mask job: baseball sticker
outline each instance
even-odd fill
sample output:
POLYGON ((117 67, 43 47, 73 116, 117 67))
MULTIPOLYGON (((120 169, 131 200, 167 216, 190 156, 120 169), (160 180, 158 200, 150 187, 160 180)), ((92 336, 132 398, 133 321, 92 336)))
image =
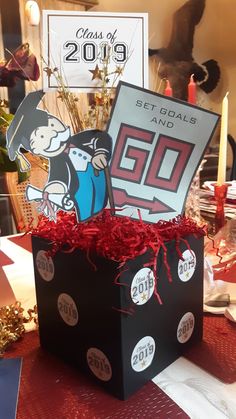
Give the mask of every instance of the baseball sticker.
POLYGON ((130 290, 131 296, 133 302, 138 305, 142 305, 146 303, 152 297, 154 290, 154 276, 153 271, 149 268, 141 268, 135 275, 132 281, 130 290))
POLYGON ((148 368, 151 364, 152 363, 155 352, 155 343, 154 339, 150 336, 145 336, 137 343, 133 350, 131 358, 131 365, 134 371, 139 372, 141 372, 148 368))
POLYGON ((102 351, 97 348, 92 347, 88 349, 87 354, 87 362, 90 369, 97 378, 103 381, 108 381, 111 379, 112 375, 112 370, 111 365, 107 357, 102 351))
POLYGON ((189 340, 192 335, 194 328, 195 323, 195 319, 193 313, 189 312, 188 312, 184 314, 184 315, 181 319, 178 326, 177 331, 177 340, 181 343, 185 343, 189 340))
POLYGON ((36 265, 39 273, 42 279, 49 282, 50 281, 53 279, 54 275, 54 264, 52 258, 48 255, 46 251, 42 250, 39 250, 36 256, 36 265))
POLYGON ((183 255, 183 260, 179 259, 178 268, 178 275, 181 281, 185 282, 189 281, 192 277, 195 271, 196 267, 196 258, 195 253, 191 250, 188 249, 183 252, 182 257, 183 255))
POLYGON ((64 321, 68 326, 75 326, 78 322, 78 310, 76 305, 74 301, 70 295, 65 293, 61 293, 58 298, 57 307, 58 305, 58 310, 60 315, 64 321))

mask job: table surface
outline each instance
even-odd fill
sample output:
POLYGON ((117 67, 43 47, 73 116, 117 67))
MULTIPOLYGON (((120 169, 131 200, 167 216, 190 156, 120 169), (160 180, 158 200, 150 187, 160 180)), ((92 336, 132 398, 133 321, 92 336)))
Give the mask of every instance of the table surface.
MULTIPOLYGON (((18 408, 17 419, 78 419, 82 418, 107 419, 114 417, 119 419, 144 418, 179 418, 208 419, 214 415, 214 419, 236 418, 236 325, 222 316, 207 315, 204 320, 204 338, 201 344, 176 361, 159 374, 136 394, 126 402, 122 402, 107 394, 89 380, 73 370, 61 361, 46 353, 39 346, 38 336, 36 332, 27 333, 21 342, 17 342, 10 349, 7 356, 12 357, 23 356, 23 364, 18 408)), ((32 308, 36 301, 34 283, 32 256, 31 252, 26 250, 27 246, 13 242, 7 238, 1 238, 1 250, 15 262, 3 268, 17 298, 26 309, 32 308)))

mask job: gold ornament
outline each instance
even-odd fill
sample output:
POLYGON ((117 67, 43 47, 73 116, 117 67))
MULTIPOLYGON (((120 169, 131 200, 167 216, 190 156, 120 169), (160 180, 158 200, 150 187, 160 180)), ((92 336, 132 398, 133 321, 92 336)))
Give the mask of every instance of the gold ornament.
POLYGON ((96 65, 94 69, 89 71, 92 75, 92 80, 98 79, 99 85, 97 92, 91 93, 87 96, 88 102, 87 110, 80 106, 81 102, 79 97, 72 93, 59 69, 55 67, 52 69, 48 66, 46 61, 41 57, 45 66, 44 70, 49 78, 53 75, 57 84, 57 100, 61 102, 65 108, 68 116, 70 120, 70 124, 73 134, 75 134, 86 129, 99 129, 104 130, 109 119, 112 102, 114 97, 117 83, 124 70, 125 64, 116 66, 115 70, 110 70, 109 65, 111 58, 111 48, 109 48, 107 56, 103 61, 100 66, 96 65))
POLYGON ((51 68, 47 67, 42 70, 45 71, 48 77, 50 78, 53 74, 53 70, 51 68))
POLYGON ((116 66, 116 70, 115 71, 119 76, 123 74, 124 67, 118 66, 116 66))
POLYGON ((30 322, 33 320, 37 325, 37 306, 34 306, 34 308, 27 311, 27 316, 24 315, 24 308, 22 308, 21 303, 18 301, 13 304, 6 306, 0 308, 0 357, 3 357, 4 353, 9 345, 17 340, 22 337, 25 332, 25 324, 30 322))

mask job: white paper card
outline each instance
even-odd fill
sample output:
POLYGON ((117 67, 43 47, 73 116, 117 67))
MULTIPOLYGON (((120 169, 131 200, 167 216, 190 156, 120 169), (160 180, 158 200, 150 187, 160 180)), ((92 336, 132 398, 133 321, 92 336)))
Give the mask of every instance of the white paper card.
MULTIPOLYGON (((72 12, 43 10, 43 34, 42 39, 44 60, 50 69, 58 68, 66 83, 72 90, 92 91, 101 85, 101 79, 95 76, 100 74, 93 71, 103 69, 108 56, 109 58, 108 68, 110 74, 107 81, 107 86, 111 88, 117 84, 119 80, 130 82, 141 87, 148 87, 148 35, 147 14, 139 13, 72 12), (122 69, 122 74, 117 77, 117 72, 111 75, 117 68, 122 69)), ((43 81, 44 90, 57 89, 58 84, 53 74, 49 75, 44 70, 43 81)))

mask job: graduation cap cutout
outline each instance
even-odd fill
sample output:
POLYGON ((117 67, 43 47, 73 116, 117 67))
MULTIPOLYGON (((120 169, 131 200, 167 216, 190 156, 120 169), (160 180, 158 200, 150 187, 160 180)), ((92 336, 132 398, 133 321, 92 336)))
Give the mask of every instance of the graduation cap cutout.
POLYGON ((41 90, 35 92, 29 93, 23 101, 18 108, 12 121, 7 131, 6 135, 6 139, 8 151, 9 159, 13 162, 16 158, 19 163, 21 171, 26 171, 30 169, 30 164, 26 158, 19 149, 22 147, 27 151, 31 151, 30 142, 30 138, 31 134, 37 127, 42 126, 47 126, 48 122, 48 113, 45 111, 37 108, 37 107, 44 95, 44 92, 41 90))

